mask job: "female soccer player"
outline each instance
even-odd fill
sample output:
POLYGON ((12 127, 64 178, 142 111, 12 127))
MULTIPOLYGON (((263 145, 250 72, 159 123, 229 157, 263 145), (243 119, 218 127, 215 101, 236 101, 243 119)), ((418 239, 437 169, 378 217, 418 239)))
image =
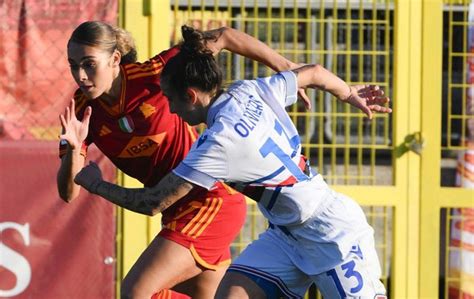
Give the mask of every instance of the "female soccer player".
MULTIPOLYGON (((60 118, 63 129, 60 146, 61 165, 56 179, 60 196, 68 202, 77 196, 80 187, 72 181, 84 164, 87 147, 93 142, 122 171, 140 181, 147 187, 154 186, 183 160, 197 136, 196 131, 175 114, 170 113, 168 101, 162 92, 160 85, 160 78, 164 65, 180 51, 178 46, 161 53, 143 63, 136 63, 136 52, 132 37, 123 30, 101 22, 84 22, 73 31, 67 46, 68 59, 72 75, 79 86, 70 105, 60 118)), ((195 298, 209 298, 213 296, 230 260, 229 246, 238 233, 245 220, 246 201, 242 195, 219 183, 209 190, 197 187, 182 200, 165 211, 162 220, 162 230, 143 253, 123 280, 121 292, 124 298, 149 298, 155 293, 173 287, 195 298)), ((222 28, 204 33, 206 47, 213 53, 226 49, 262 62, 276 70, 289 69, 293 64, 255 38, 230 28, 222 28)), ((121 207, 151 216, 151 211, 143 209, 137 201, 120 202, 121 207)))
POLYGON ((270 223, 270 227, 239 256, 229 268, 217 292, 217 298, 302 298, 310 284, 314 282, 325 298, 383 298, 386 291, 379 279, 380 267, 374 246, 373 229, 369 226, 361 209, 353 200, 330 189, 321 176, 310 169, 302 155, 298 133, 284 107, 296 102, 298 87, 318 88, 329 92, 342 101, 358 108, 371 117, 374 112, 388 113, 392 110, 383 106, 389 100, 377 86, 349 86, 336 76, 318 65, 308 65, 270 77, 236 82, 225 91, 221 89, 221 73, 210 51, 204 48, 203 35, 189 27, 183 27, 184 43, 179 54, 172 58, 164 68, 161 80, 162 87, 170 102, 170 109, 192 125, 205 122, 208 128, 193 146, 186 158, 154 187, 139 189, 128 189, 104 182, 96 164, 91 164, 80 171, 74 180, 89 191, 117 204, 133 201, 137 207, 151 213, 160 212, 196 188, 212 189, 217 182, 228 182, 257 201, 260 209, 270 223))

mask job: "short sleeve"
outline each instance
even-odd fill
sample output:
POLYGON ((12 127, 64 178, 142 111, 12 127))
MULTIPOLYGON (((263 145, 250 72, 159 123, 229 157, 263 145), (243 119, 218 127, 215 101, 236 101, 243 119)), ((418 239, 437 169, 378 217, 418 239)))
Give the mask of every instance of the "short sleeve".
POLYGON ((287 106, 291 105, 297 101, 297 97, 298 87, 297 78, 295 73, 291 71, 287 71, 279 73, 284 78, 286 85, 286 97, 285 106, 287 106))
POLYGON ((228 175, 228 165, 226 152, 224 146, 219 142, 219 138, 210 130, 206 130, 200 138, 194 143, 192 148, 186 157, 173 171, 175 174, 192 183, 200 186, 209 190, 218 181, 225 181, 228 175))
POLYGON ((285 107, 291 105, 296 102, 297 98, 297 90, 298 92, 297 83, 297 78, 295 73, 291 71, 284 71, 276 74, 270 77, 260 78, 256 80, 257 85, 259 88, 261 96, 263 99, 269 102, 278 102, 280 106, 285 107))

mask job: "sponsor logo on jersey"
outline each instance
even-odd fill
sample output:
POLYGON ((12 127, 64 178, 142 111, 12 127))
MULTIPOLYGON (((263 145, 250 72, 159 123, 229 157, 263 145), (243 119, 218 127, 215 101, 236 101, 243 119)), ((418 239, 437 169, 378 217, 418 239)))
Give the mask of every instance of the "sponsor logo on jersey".
POLYGON ((353 245, 350 252, 355 254, 356 255, 361 259, 363 259, 363 255, 359 245, 353 245))
POLYGON ((132 119, 129 115, 126 115, 118 120, 118 122, 120 129, 124 132, 128 133, 132 133, 134 130, 134 123, 132 119))
POLYGON ((143 115, 144 115, 145 119, 147 118, 156 112, 156 108, 150 104, 146 103, 142 103, 139 108, 143 115))
POLYGON ((108 126, 102 125, 101 130, 100 128, 99 136, 102 136, 100 137, 107 135, 111 133, 111 130, 107 127, 108 126))
POLYGON ((162 142, 166 135, 166 132, 155 135, 147 136, 136 136, 131 139, 127 145, 120 154, 117 158, 130 158, 151 156, 162 142))

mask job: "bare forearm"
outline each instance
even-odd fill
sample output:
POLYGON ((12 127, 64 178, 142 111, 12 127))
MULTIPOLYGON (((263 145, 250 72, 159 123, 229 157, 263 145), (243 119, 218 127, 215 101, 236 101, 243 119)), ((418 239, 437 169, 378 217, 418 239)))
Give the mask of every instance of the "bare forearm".
POLYGON ((237 54, 241 55, 264 64, 276 71, 284 71, 298 66, 284 57, 267 45, 259 40, 243 32, 228 27, 225 27, 212 31, 217 38, 213 45, 209 41, 208 46, 215 54, 221 50, 225 49, 237 54))
POLYGON ((76 198, 78 195, 80 190, 80 186, 74 183, 74 178, 77 173, 81 170, 84 165, 85 158, 79 152, 68 149, 67 153, 63 156, 60 167, 58 171, 57 178, 57 184, 58 192, 60 196, 64 201, 69 202, 76 198))
POLYGON ((317 88, 330 93, 339 99, 343 100, 347 98, 351 95, 351 89, 349 85, 343 80, 336 75, 326 69, 320 65, 306 65, 293 71, 298 74, 298 86, 301 88, 308 87, 317 88))

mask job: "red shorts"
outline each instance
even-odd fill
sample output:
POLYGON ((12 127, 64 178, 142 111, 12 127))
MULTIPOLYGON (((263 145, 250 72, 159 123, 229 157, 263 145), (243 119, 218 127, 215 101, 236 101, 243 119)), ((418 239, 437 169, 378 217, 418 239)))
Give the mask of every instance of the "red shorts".
POLYGON ((244 196, 222 183, 218 183, 215 189, 208 191, 204 189, 199 190, 190 194, 163 212, 162 229, 159 236, 175 242, 189 248, 197 263, 203 267, 209 269, 216 269, 221 266, 229 265, 231 260, 230 246, 238 234, 245 221, 246 215, 246 201, 244 196))

